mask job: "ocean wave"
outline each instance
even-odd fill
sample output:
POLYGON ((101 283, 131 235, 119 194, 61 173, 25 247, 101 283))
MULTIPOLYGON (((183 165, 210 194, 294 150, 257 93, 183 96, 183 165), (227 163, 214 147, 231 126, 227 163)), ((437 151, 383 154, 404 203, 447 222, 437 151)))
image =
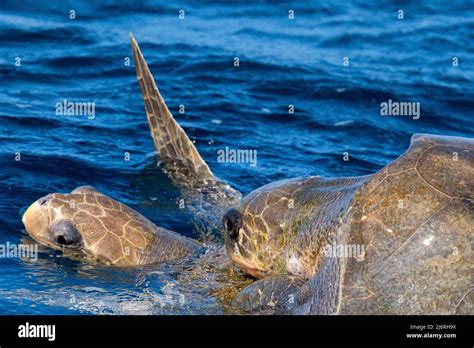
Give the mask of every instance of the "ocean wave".
MULTIPOLYGON (((104 193, 133 207, 159 225, 192 237, 197 237, 190 217, 176 206, 181 193, 158 166, 132 61, 128 67, 124 61, 132 58, 128 33, 134 33, 170 109, 217 176, 245 193, 272 181, 310 175, 337 176, 362 175, 375 172, 405 152, 413 133, 429 133, 472 137, 474 27, 470 2, 395 2, 388 0, 375 4, 365 1, 340 2, 326 1, 276 4, 272 1, 220 3, 209 1, 176 4, 154 1, 124 3, 110 0, 98 3, 24 0, 3 2, 0 17, 0 151, 0 240, 20 241, 24 236, 21 214, 30 203, 51 192, 68 192, 80 185, 92 185, 104 193), (227 146, 238 149, 258 150, 257 167, 217 163, 217 150, 227 146), (380 103, 388 100, 420 102, 421 118, 380 116, 380 103), (55 115, 55 102, 64 100, 96 102, 95 118, 55 115), (399 7, 404 8, 406 17, 403 21, 396 18, 399 7), (186 10, 186 20, 178 19, 178 9, 186 10), (288 9, 296 11, 294 21, 288 18, 288 9), (69 19, 70 9, 76 10, 76 20, 69 19), (350 66, 342 66, 344 56, 350 58, 350 66), (131 153, 131 162, 124 161, 124 152, 131 153), (459 66, 453 66, 453 56, 459 57, 459 66), (15 161, 16 152, 21 152, 22 161, 15 161), (239 57, 240 66, 234 66, 234 57, 239 57), (349 154, 349 161, 343 161, 344 151, 349 154), (185 106, 185 114, 179 112, 180 104, 185 106), (294 113, 289 113, 289 105, 294 105, 294 113), (14 65, 19 56, 22 66, 14 65)), ((41 252, 41 262, 34 265, 22 260, 9 260, 0 265, 4 281, 0 287, 0 313, 147 314, 203 313, 208 305, 216 314, 221 309, 198 297, 191 299, 190 308, 155 307, 163 299, 159 280, 149 284, 150 296, 122 271, 105 270, 78 262, 70 264, 53 252, 41 252), (68 302, 70 293, 76 297, 75 305, 68 302)))
POLYGON ((23 42, 28 42, 30 45, 39 43, 44 44, 73 44, 90 45, 96 42, 95 36, 81 26, 68 25, 70 26, 58 26, 46 28, 32 28, 10 27, 0 27, 0 40, 5 43, 16 44, 23 42))

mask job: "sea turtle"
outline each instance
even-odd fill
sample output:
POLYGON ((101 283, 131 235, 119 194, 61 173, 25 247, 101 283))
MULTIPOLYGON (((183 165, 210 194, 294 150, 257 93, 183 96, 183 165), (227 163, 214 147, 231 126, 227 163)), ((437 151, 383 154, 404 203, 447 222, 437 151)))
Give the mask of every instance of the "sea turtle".
POLYGON ((104 195, 92 187, 84 186, 74 190, 69 194, 53 193, 41 198, 32 204, 25 212, 23 216, 23 222, 28 233, 38 242, 54 249, 63 251, 65 255, 77 258, 82 258, 109 265, 126 266, 132 266, 163 262, 178 259, 198 252, 202 249, 201 245, 194 241, 169 230, 157 226, 131 208, 111 198, 104 195))
MULTIPOLYGON (((26 230, 33 239, 44 245, 63 252, 64 256, 115 266, 144 266, 172 261, 181 282, 193 283, 195 289, 204 281, 194 281, 198 278, 205 279, 207 288, 217 293, 218 299, 227 299, 243 284, 248 284, 249 280, 233 270, 231 261, 227 256, 220 235, 220 245, 209 238, 203 244, 174 232, 155 225, 138 212, 89 186, 82 186, 69 193, 53 193, 39 199, 30 205, 23 215, 23 222, 26 230), (189 264, 199 264, 196 267, 189 264)), ((201 158, 194 145, 173 118, 155 86, 153 79, 133 37, 131 36, 133 52, 138 81, 143 93, 149 123, 156 149, 164 166, 164 170, 174 182, 179 183, 187 208, 195 214, 195 221, 201 222, 198 227, 204 226, 209 233, 221 228, 221 217, 230 205, 235 203, 241 198, 241 194, 222 181, 215 178, 207 165, 201 158), (157 110, 159 119, 154 117, 154 110, 157 110), (168 120, 165 128, 160 126, 168 120), (154 89, 155 93, 148 92, 154 89)))
POLYGON ((245 272, 260 280, 247 287, 232 301, 235 306, 251 310, 272 309, 279 312, 323 314, 336 313, 382 314, 389 313, 473 313, 472 285, 474 206, 474 140, 465 138, 418 134, 413 136, 408 151, 374 175, 349 178, 327 178, 315 177, 291 179, 269 184, 252 192, 237 203, 239 195, 213 175, 165 105, 136 42, 132 37, 132 45, 141 89, 145 100, 146 110, 157 153, 168 163, 176 163, 190 175, 177 177, 176 185, 191 186, 199 192, 205 190, 214 192, 216 206, 225 207, 235 205, 223 217, 225 243, 229 257, 245 272))
MULTIPOLYGON (((474 200, 474 140, 465 138, 428 135, 414 135, 409 148, 403 155, 373 175, 350 178, 330 178, 314 177, 290 179, 269 184, 252 192, 242 199, 240 193, 214 176, 189 139, 170 113, 156 86, 153 78, 135 40, 131 37, 135 66, 156 151, 165 165, 165 170, 192 202, 199 202, 197 212, 212 219, 231 207, 222 217, 225 243, 228 254, 237 267, 258 279, 240 292, 232 301, 234 306, 253 312, 258 311, 304 314, 398 314, 473 313, 472 254, 474 200)), ((161 248, 166 253, 173 249, 161 248)))
POLYGON ((234 300, 234 305, 251 310, 271 307, 280 312, 302 314, 437 314, 474 313, 473 283, 474 191, 474 140, 465 138, 417 134, 413 136, 408 150, 397 159, 373 175, 349 178, 328 178, 314 177, 281 181, 259 188, 247 196, 223 217, 228 254, 241 269, 260 279, 242 291, 234 300))
MULTIPOLYGON (((131 208, 101 193, 91 186, 82 186, 67 194, 53 193, 41 198, 32 204, 23 215, 23 222, 28 233, 37 241, 55 249, 63 250, 67 256, 81 257, 101 263, 122 266, 133 266, 168 261, 187 256, 203 248, 199 243, 176 233, 157 226, 131 208)), ((202 219, 209 226, 221 226, 221 216, 229 206, 239 201, 241 194, 225 183, 215 177, 183 130, 174 119, 157 89, 153 78, 134 38, 130 33, 131 42, 138 82, 143 95, 147 117, 156 151, 165 165, 163 169, 181 189, 188 208, 195 213, 196 220, 202 219)))

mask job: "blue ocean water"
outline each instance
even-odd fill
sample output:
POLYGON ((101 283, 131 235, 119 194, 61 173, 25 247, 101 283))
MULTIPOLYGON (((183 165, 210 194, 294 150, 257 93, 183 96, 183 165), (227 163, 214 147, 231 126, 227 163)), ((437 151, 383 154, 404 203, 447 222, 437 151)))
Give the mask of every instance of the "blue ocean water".
MULTIPOLYGON (((222 3, 207 1, 181 1, 175 4, 166 1, 122 2, 116 1, 84 2, 51 0, 46 2, 30 1, 1 1, 0 11, 0 243, 19 243, 26 238, 20 216, 26 206, 50 192, 68 192, 80 185, 92 185, 108 195, 133 207, 157 224, 196 238, 190 218, 177 207, 178 192, 157 168, 140 93, 133 68, 128 32, 133 32, 171 110, 216 175, 246 193, 262 185, 280 179, 312 175, 337 176, 361 175, 375 172, 404 152, 413 133, 429 133, 473 137, 474 83, 474 3, 470 1, 362 1, 302 1, 280 4, 264 1, 222 3), (420 102, 421 118, 380 116, 380 103, 390 100, 420 102), (217 163, 217 150, 227 147, 238 149, 257 149, 257 165, 217 163), (56 115, 55 103, 62 100, 95 102, 95 118, 56 115), (185 114, 179 114, 179 105, 185 105, 185 114), (289 104, 294 106, 294 113, 288 113, 289 104), (130 161, 123 160, 126 152, 130 154, 130 161), (294 10, 294 19, 289 18, 289 10, 294 10), (241 64, 233 66, 236 56, 241 64), (178 17, 184 9, 184 20, 178 17)), ((167 275, 143 279, 143 272, 95 266, 60 258, 56 253, 43 249, 38 262, 12 258, 0 259, 0 314, 179 313, 213 312, 216 304, 200 297, 186 309, 155 304, 170 294, 165 292, 167 275)))

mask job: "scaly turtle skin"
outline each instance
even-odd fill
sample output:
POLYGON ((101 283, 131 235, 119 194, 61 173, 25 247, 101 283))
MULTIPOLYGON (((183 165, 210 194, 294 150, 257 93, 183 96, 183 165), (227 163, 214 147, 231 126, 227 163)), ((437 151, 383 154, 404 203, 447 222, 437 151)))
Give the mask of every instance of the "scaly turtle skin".
MULTIPOLYGON (((199 244, 174 232, 158 227, 134 210, 106 196, 88 186, 79 188, 68 194, 55 193, 42 198, 32 204, 24 214, 23 221, 28 233, 39 242, 55 249, 63 250, 66 255, 119 266, 132 266, 169 261, 187 256, 202 248, 199 244)), ((165 165, 165 170, 173 181, 181 188, 189 210, 196 212, 196 220, 202 219, 202 224, 212 231, 220 227, 220 218, 227 208, 241 198, 241 194, 214 176, 207 165, 202 159, 193 144, 173 117, 160 94, 154 80, 134 38, 130 35, 137 77, 144 99, 147 118, 156 151, 165 165)))
MULTIPOLYGON (((223 217, 225 244, 231 260, 245 272, 259 279, 240 292, 233 300, 233 305, 244 310, 304 314, 420 314, 473 313, 472 258, 474 173, 473 139, 424 135, 415 135, 408 150, 399 158, 379 172, 371 176, 348 178, 327 178, 313 177, 280 181, 260 188, 240 200, 241 194, 214 176, 182 129, 173 118, 159 92, 138 46, 132 36, 132 46, 137 74, 156 151, 165 164, 165 169, 199 216, 212 223, 229 207, 234 206, 223 217), (357 247, 352 255, 340 254, 336 250, 355 250, 347 248, 357 247)), ((165 235, 192 252, 191 242, 168 231, 165 235)), ((107 243, 96 244, 96 256, 110 249, 107 243)), ((160 249, 160 260, 166 260, 165 254, 174 250, 163 245, 160 249)), ((37 240, 45 244, 53 242, 37 233, 37 240)), ((35 225, 34 219, 25 218, 25 225, 35 225)), ((109 260, 126 260, 121 253, 109 260)), ((138 249, 143 258, 151 249, 138 249)), ((144 222, 144 230, 157 228, 144 222)), ((96 221, 89 214, 86 221, 96 221)), ((56 229, 62 231, 65 227, 61 225, 56 229)))
POLYGON ((270 184, 253 192, 238 202, 240 195, 223 182, 214 177, 193 146, 182 146, 190 141, 166 108, 135 41, 132 39, 135 61, 142 67, 136 76, 145 80, 140 84, 145 101, 146 109, 157 152, 167 164, 179 163, 186 170, 178 170, 172 167, 171 174, 178 186, 191 187, 198 192, 213 192, 212 209, 207 213, 219 214, 223 207, 234 206, 223 218, 225 243, 229 256, 243 271, 260 279, 242 291, 233 301, 236 307, 252 310, 271 309, 285 313, 311 313, 318 314, 341 313, 473 313, 471 271, 472 264, 473 168, 473 139, 424 135, 414 135, 410 148, 401 157, 373 176, 350 178, 326 178, 314 177, 288 180, 270 184), (327 257, 332 245, 335 249, 355 246, 361 252, 349 257, 327 257), (147 102, 147 98, 161 103, 147 102), (172 173, 188 173, 179 176, 172 173))
MULTIPOLYGON (((465 138, 419 135, 414 135, 408 152, 373 176, 357 192, 352 202, 352 217, 349 221, 350 230, 342 243, 365 245, 365 254, 362 260, 350 258, 343 265, 340 282, 341 292, 338 313, 371 313, 450 314, 474 312, 473 280, 472 275, 474 263, 473 247, 474 227, 474 140, 465 138)), ((310 302, 315 305, 314 298, 310 302)))
POLYGON ((182 258, 196 252, 202 248, 199 244, 174 232, 158 227, 134 210, 121 203, 102 194, 91 187, 79 187, 69 194, 62 194, 56 193, 45 196, 32 204, 23 215, 23 222, 28 233, 40 243, 57 250, 61 250, 68 256, 86 259, 105 264, 121 266, 134 266, 167 261, 182 258))
POLYGON ((399 158, 372 176, 334 179, 312 178, 285 181, 264 186, 250 194, 235 208, 229 211, 224 218, 228 254, 241 269, 261 279, 245 289, 234 299, 234 305, 251 310, 271 307, 278 312, 302 314, 439 314, 474 313, 472 288, 474 205, 474 140, 465 138, 425 135, 414 135, 408 150, 399 158), (349 255, 335 250, 361 251, 349 255))
POLYGON ((315 177, 282 181, 262 187, 240 200, 241 194, 214 176, 184 132, 174 119, 165 104, 137 44, 131 37, 137 73, 145 103, 145 107, 156 151, 167 165, 166 169, 174 181, 191 200, 199 202, 198 212, 207 217, 219 216, 226 207, 235 206, 223 218, 225 243, 230 258, 244 271, 261 279, 243 290, 233 301, 237 307, 251 310, 272 308, 285 313, 452 313, 473 312, 471 274, 468 269, 472 266, 473 166, 473 143, 472 139, 423 135, 415 135, 407 152, 374 176, 330 179, 315 177), (352 257, 328 257, 328 250, 355 244, 363 251, 352 257))
POLYGON ((206 230, 208 234, 220 235, 221 225, 221 218, 227 209, 237 203, 242 198, 242 194, 223 181, 215 177, 205 162, 201 157, 193 143, 173 117, 159 91, 153 77, 134 37, 130 34, 131 43, 138 82, 143 96, 148 123, 157 154, 164 165, 164 170, 172 180, 182 191, 182 197, 188 210, 194 214, 195 222, 199 229, 206 230))

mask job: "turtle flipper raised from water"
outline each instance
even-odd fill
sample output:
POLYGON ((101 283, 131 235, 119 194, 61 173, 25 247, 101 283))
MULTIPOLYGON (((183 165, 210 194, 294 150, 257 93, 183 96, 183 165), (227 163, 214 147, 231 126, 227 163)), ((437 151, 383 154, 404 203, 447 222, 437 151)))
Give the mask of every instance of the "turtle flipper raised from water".
MULTIPOLYGON (((474 314, 474 305, 472 276, 474 209, 474 139, 425 135, 414 135, 408 151, 373 176, 331 179, 315 177, 292 179, 269 184, 250 193, 239 203, 240 194, 228 185, 214 177, 192 143, 173 118, 160 95, 145 61, 132 37, 137 73, 156 150, 167 166, 169 175, 185 192, 189 201, 196 203, 217 221, 229 205, 236 205, 223 216, 223 227, 227 252, 235 264, 245 272, 259 279, 235 297, 234 304, 252 310, 266 307, 287 313, 314 314, 474 314)), ((138 213, 90 188, 83 187, 70 194, 51 194, 33 203, 23 216, 26 229, 38 242, 69 253, 87 255, 107 264, 134 265, 171 260, 191 255, 200 250, 200 245, 173 232, 157 227, 138 213)))
MULTIPOLYGON (((255 307, 266 303, 272 293, 282 292, 284 298, 288 289, 294 292, 295 304, 291 312, 301 314, 374 313, 401 314, 472 313, 474 309, 472 294, 473 284, 468 270, 472 263, 472 241, 474 176, 473 139, 424 135, 415 135, 408 151, 375 175, 357 178, 339 178, 327 179, 314 177, 288 180, 267 185, 251 193, 238 203, 239 196, 234 194, 210 195, 214 214, 219 214, 226 206, 235 205, 223 218, 227 250, 234 263, 244 271, 262 280, 248 287, 235 299, 234 303, 245 303, 250 298, 262 298, 255 307), (354 245, 361 249, 349 258, 329 254, 354 245), (301 287, 290 286, 285 277, 307 279, 301 287), (450 235, 450 225, 455 229, 450 235)), ((192 180, 193 175, 175 180, 180 185, 194 185, 201 193, 203 188, 217 186, 222 182, 216 179, 192 180)), ((182 160, 181 154, 164 151, 163 156, 175 156, 175 160, 188 166, 188 173, 199 173, 199 162, 182 160)), ((150 89, 141 83, 142 90, 157 91, 152 76, 148 73, 150 89)), ((174 130, 176 122, 167 109, 169 118, 174 130)), ((145 100, 146 106, 152 114, 156 110, 145 100)), ((192 147, 190 157, 194 159, 196 149, 192 147)), ((175 140, 185 137, 184 130, 175 140)), ((193 202, 200 197, 190 195, 193 202)), ((216 193, 227 192, 217 188, 216 193)))
POLYGON ((171 165, 178 165, 188 170, 191 177, 196 180, 213 180, 214 176, 206 163, 201 157, 196 148, 179 124, 175 120, 168 108, 157 87, 154 79, 142 54, 139 47, 132 34, 130 34, 131 43, 137 77, 144 101, 147 118, 156 151, 162 161, 171 165))
POLYGON ((195 215, 195 223, 204 234, 220 235, 215 231, 219 230, 221 217, 226 210, 240 200, 243 195, 228 184, 214 176, 206 163, 202 158, 191 140, 174 118, 157 88, 155 81, 141 52, 139 47, 132 34, 130 34, 131 43, 137 77, 143 97, 149 126, 154 143, 156 152, 165 165, 164 169, 176 186, 182 189, 182 195, 186 208, 195 215))

